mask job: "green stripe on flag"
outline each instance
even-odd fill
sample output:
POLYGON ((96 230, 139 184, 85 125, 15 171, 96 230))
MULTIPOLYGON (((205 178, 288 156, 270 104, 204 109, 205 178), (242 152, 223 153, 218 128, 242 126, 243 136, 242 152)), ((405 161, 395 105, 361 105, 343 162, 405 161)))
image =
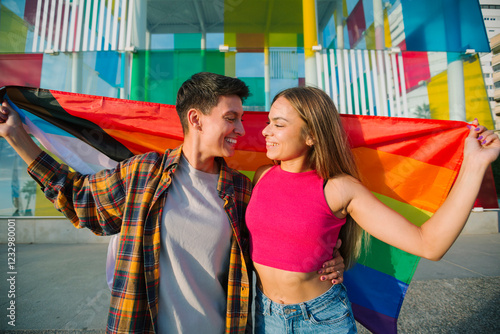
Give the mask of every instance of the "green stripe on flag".
MULTIPOLYGON (((368 253, 363 253, 358 262, 371 268, 392 276, 401 281, 409 284, 419 261, 419 257, 408 253, 391 246, 373 237, 372 237, 368 253)), ((429 219, 432 214, 431 212, 417 208, 405 203, 396 200, 389 197, 374 193, 375 196, 385 204, 398 212, 411 222, 418 226, 422 225, 425 221, 429 219)))

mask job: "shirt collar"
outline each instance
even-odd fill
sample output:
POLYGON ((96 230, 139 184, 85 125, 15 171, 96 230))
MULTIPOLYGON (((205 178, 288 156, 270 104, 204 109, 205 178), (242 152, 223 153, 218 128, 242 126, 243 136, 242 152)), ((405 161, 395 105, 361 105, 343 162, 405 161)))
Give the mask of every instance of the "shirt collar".
MULTIPOLYGON (((220 167, 217 189, 221 197, 229 196, 233 197, 234 193, 233 176, 232 169, 228 167, 227 163, 225 161, 222 157, 216 157, 215 160, 220 167)), ((166 167, 166 171, 175 172, 181 158, 182 152, 182 144, 169 152, 165 165, 166 167)))
POLYGON ((182 145, 180 145, 180 146, 172 150, 171 150, 169 154, 166 154, 167 158, 165 162, 165 167, 166 165, 165 171, 175 172, 176 169, 181 158, 182 152, 182 145))
POLYGON ((216 160, 221 167, 220 168, 218 184, 217 189, 221 197, 229 196, 234 197, 234 192, 233 173, 231 168, 229 168, 224 159, 220 157, 217 157, 216 160))

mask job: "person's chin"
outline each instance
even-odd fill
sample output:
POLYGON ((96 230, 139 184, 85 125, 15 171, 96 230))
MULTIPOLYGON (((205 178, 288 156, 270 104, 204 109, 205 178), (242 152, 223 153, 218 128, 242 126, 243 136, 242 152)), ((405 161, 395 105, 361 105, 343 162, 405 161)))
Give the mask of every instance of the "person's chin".
POLYGON ((220 157, 227 158, 234 156, 235 153, 235 149, 228 148, 224 148, 221 152, 220 157))
POLYGON ((224 148, 223 146, 224 157, 230 157, 234 155, 236 150, 236 149, 235 145, 229 144, 230 143, 225 143, 224 148))
POLYGON ((266 154, 267 158, 269 158, 271 160, 278 160, 276 154, 274 154, 271 152, 267 151, 266 154))

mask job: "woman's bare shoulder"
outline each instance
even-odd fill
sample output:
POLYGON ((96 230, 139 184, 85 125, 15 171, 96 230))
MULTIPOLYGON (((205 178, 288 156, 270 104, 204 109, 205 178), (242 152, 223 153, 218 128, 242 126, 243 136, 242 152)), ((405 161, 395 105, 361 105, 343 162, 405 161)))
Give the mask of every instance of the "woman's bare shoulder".
POLYGON ((354 177, 346 174, 340 174, 328 180, 325 186, 325 197, 329 206, 336 216, 341 218, 347 214, 346 210, 349 204, 357 190, 356 190, 360 185, 362 186, 361 182, 354 177))
POLYGON ((255 185, 274 165, 270 164, 266 165, 264 165, 259 167, 256 171, 253 180, 253 184, 255 185))
POLYGON ((361 181, 350 175, 346 174, 339 174, 327 180, 327 186, 333 187, 344 186, 342 187, 349 186, 360 185, 361 181))

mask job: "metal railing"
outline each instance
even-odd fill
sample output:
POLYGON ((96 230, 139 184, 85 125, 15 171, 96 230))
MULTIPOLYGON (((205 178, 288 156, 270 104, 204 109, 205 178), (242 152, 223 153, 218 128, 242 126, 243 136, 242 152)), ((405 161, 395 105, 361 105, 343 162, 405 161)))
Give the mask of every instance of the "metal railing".
POLYGON ((96 0, 46 0, 37 2, 32 52, 45 52, 49 53, 56 52, 105 51, 109 50, 116 51, 130 51, 132 47, 131 42, 131 34, 134 11, 134 0, 118 0, 114 1, 96 0))

